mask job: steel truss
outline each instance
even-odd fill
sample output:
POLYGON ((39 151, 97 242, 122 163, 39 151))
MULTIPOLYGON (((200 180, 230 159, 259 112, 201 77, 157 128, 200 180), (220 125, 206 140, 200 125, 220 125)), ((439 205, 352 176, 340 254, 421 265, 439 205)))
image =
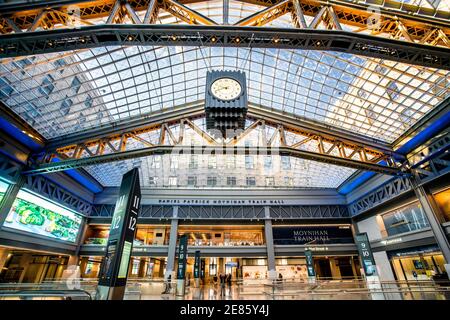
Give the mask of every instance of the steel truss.
MULTIPOLYGON (((249 205, 249 206, 225 206, 213 205, 215 206, 201 205, 196 206, 190 205, 185 206, 179 206, 177 219, 182 219, 242 219, 265 219, 265 213, 264 206, 249 205)), ((334 218, 349 218, 349 212, 346 205, 300 205, 298 206, 270 206, 270 218, 275 219, 311 219, 334 218)), ((173 206, 169 205, 143 205, 139 214, 140 219, 173 219, 173 206)), ((115 205, 107 204, 93 206, 90 217, 100 217, 109 218, 113 216, 115 205)))
POLYGON ((348 207, 352 216, 355 216, 375 207, 405 192, 412 190, 412 186, 409 177, 400 177, 392 179, 378 187, 374 190, 363 196, 350 204, 348 207))
MULTIPOLYGON (((51 200, 55 201, 64 205, 83 214, 88 215, 91 213, 92 206, 89 202, 82 199, 68 191, 65 190, 45 177, 41 176, 27 176, 22 187, 38 194, 46 197, 51 200)), ((11 183, 17 183, 17 182, 21 176, 24 166, 0 154, 0 176, 11 183)))
POLYGON ((416 150, 407 157, 409 165, 411 166, 411 171, 420 183, 424 183, 436 177, 441 176, 449 172, 450 172, 450 129, 447 129, 427 143, 416 150))
POLYGON ((42 176, 27 176, 23 187, 38 194, 56 202, 66 206, 82 214, 87 215, 91 213, 92 208, 92 204, 80 198, 65 190, 56 184, 52 182, 46 178, 42 176))
POLYGON ((270 1, 248 0, 242 1, 268 7, 239 21, 233 26, 219 26, 216 22, 184 5, 196 1, 156 0, 104 0, 87 2, 58 4, 43 7, 41 3, 34 6, 26 6, 27 10, 20 12, 20 6, 5 12, 0 19, 1 44, 0 49, 0 58, 118 44, 123 45, 168 45, 294 48, 314 50, 330 50, 363 55, 425 66, 450 69, 450 27, 444 13, 433 17, 420 14, 412 14, 401 11, 395 14, 381 6, 376 28, 371 25, 373 17, 369 4, 355 4, 347 1, 297 0, 270 1), (155 25, 160 10, 167 12, 192 26, 168 25, 155 25), (292 14, 295 28, 266 28, 262 26, 288 13, 292 14), (343 31, 342 25, 347 25, 353 28, 352 32, 343 31), (306 24, 305 15, 314 17, 310 24, 306 24), (145 12, 144 19, 139 17, 138 12, 145 12), (77 17, 75 28, 73 17, 77 17), (319 29, 323 24, 326 29, 319 29), (371 34, 364 34, 368 29, 371 34), (75 10, 77 14, 69 14, 75 10), (98 22, 103 18, 107 20, 98 22))
POLYGON ((306 126, 296 125, 272 118, 262 118, 249 108, 248 118, 254 122, 244 130, 233 132, 233 136, 226 139, 215 138, 193 122, 200 117, 204 117, 203 113, 188 117, 184 114, 177 115, 160 122, 150 122, 142 126, 122 130, 66 144, 56 145, 39 155, 34 155, 35 167, 25 172, 27 174, 39 174, 59 171, 121 160, 158 154, 196 154, 259 155, 284 155, 359 169, 394 175, 400 174, 398 156, 387 148, 375 147, 356 140, 328 132, 322 132, 317 129, 311 129, 306 126), (248 147, 238 146, 238 143, 255 130, 262 134, 261 141, 257 147, 248 147), (187 130, 204 143, 200 146, 188 145, 184 143, 184 135, 187 130), (289 135, 291 141, 295 143, 287 143, 289 135), (156 138, 149 140, 149 134, 156 138), (385 161, 386 165, 379 164, 380 161, 385 161))

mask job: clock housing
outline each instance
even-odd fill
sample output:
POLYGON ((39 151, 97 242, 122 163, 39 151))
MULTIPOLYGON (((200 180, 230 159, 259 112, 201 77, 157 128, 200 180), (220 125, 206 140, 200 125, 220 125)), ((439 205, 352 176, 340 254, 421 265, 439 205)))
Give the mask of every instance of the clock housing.
POLYGON ((221 70, 208 71, 206 78, 205 101, 206 123, 208 131, 214 129, 222 134, 222 137, 226 137, 227 132, 231 129, 244 129, 248 104, 246 82, 246 78, 245 73, 241 71, 221 70))

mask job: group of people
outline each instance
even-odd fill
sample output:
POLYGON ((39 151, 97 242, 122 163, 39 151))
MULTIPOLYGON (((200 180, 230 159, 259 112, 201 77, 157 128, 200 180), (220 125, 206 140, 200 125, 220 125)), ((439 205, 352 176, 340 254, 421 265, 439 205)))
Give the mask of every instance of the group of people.
MULTIPOLYGON (((225 296, 225 284, 227 284, 229 286, 231 286, 231 281, 232 277, 231 274, 220 273, 219 278, 221 290, 220 293, 221 296, 225 296)), ((214 277, 214 282, 217 283, 217 276, 214 277)))

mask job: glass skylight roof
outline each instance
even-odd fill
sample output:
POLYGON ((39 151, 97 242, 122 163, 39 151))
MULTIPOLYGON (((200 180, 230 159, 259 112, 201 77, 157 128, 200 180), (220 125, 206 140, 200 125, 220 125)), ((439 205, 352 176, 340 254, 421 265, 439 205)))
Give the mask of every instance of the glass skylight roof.
POLYGON ((361 57, 342 53, 298 50, 229 48, 151 47, 105 47, 66 53, 40 55, 16 61, 6 61, 0 65, 0 99, 48 139, 89 129, 119 121, 150 114, 163 108, 167 109, 204 99, 205 77, 207 69, 236 69, 246 71, 249 102, 297 116, 322 122, 385 141, 392 142, 450 93, 450 72, 361 57))
MULTIPOLYGON (((169 47, 113 46, 0 60, 0 100, 48 139, 74 134, 151 114, 158 111, 175 108, 204 99, 206 71, 213 69, 246 71, 248 99, 251 104, 278 111, 301 118, 318 121, 338 129, 342 129, 391 143, 444 99, 450 96, 450 72, 343 53, 284 49, 169 47)), ((266 172, 263 160, 255 160, 255 169, 245 168, 245 159, 238 160, 244 167, 238 170, 200 168, 207 159, 199 159, 199 177, 195 185, 208 187, 208 177, 219 171, 214 187, 227 187, 227 177, 234 173, 237 187, 267 187, 266 183, 276 187, 336 187, 352 174, 355 170, 291 158, 293 171, 266 172), (257 164, 263 163, 261 170, 257 164)), ((106 186, 119 184, 121 175, 132 166, 140 166, 145 186, 163 187, 170 185, 187 186, 190 173, 182 168, 183 158, 174 174, 170 169, 162 171, 151 167, 153 156, 86 168, 90 173, 106 186)), ((186 4, 188 6, 222 25, 222 0, 186 4)), ((265 7, 230 0, 229 21, 231 25, 265 7)), ((286 14, 265 26, 292 27, 291 14, 286 14)), ((186 24, 177 18, 161 11, 157 23, 186 24)), ((279 167, 284 160, 273 158, 273 165, 279 167)), ((350 31, 358 27, 342 24, 343 29, 350 31)), ((438 9, 447 10, 446 1, 441 1, 438 9)), ((229 160, 218 157, 216 166, 229 160)), ((410 3, 418 0, 397 0, 410 3)), ((314 18, 306 16, 307 24, 314 18)), ((137 12, 143 18, 145 11, 137 12)), ((161 163, 171 163, 165 158, 161 163)), ((100 23, 107 19, 102 17, 100 23)))

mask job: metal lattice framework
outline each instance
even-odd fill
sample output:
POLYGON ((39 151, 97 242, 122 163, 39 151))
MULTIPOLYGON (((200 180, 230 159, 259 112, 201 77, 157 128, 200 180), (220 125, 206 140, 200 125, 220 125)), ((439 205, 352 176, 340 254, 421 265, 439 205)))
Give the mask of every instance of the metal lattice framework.
MULTIPOLYGON (((187 205, 185 206, 179 206, 177 218, 182 219, 266 219, 264 206, 195 206, 187 205)), ((303 206, 270 206, 270 218, 275 219, 310 219, 333 218, 349 218, 349 212, 346 205, 307 205, 303 206)), ((140 214, 140 218, 163 219, 169 219, 173 218, 173 206, 165 206, 143 205, 140 214)), ((105 218, 112 217, 114 212, 114 205, 106 204, 94 205, 90 217, 101 217, 105 218)))
POLYGON ((56 202, 66 206, 80 213, 85 215, 89 215, 92 209, 92 205, 88 202, 80 198, 65 190, 56 184, 42 176, 27 176, 23 187, 38 194, 56 202))
POLYGON ((16 182, 20 176, 23 165, 18 164, 18 163, 11 160, 0 154, 0 176, 10 182, 16 182))
POLYGON ((263 117, 255 108, 249 108, 248 116, 250 123, 245 130, 234 132, 232 137, 226 139, 216 138, 195 123, 195 119, 204 117, 203 111, 199 110, 190 116, 186 116, 185 112, 164 119, 160 118, 137 127, 129 126, 122 129, 93 137, 88 136, 80 140, 58 145, 54 143, 42 154, 35 156, 36 166, 24 173, 29 174, 38 174, 59 171, 92 165, 158 154, 209 154, 240 155, 281 155, 295 157, 359 169, 368 170, 393 175, 401 174, 397 160, 400 155, 395 155, 388 147, 366 143, 330 131, 326 132, 306 125, 296 125, 290 122, 274 117, 263 117), (256 147, 240 146, 247 135, 256 130, 261 133, 261 140, 256 147), (202 141, 202 145, 190 145, 185 143, 184 138, 186 130, 195 135, 202 141))
POLYGON ((412 172, 418 179, 422 183, 426 182, 433 178, 443 175, 450 172, 450 156, 449 152, 450 146, 450 128, 442 132, 436 137, 413 152, 407 157, 412 172))
POLYGON ((357 215, 377 206, 405 192, 412 190, 412 186, 410 181, 408 177, 398 177, 400 178, 395 178, 388 181, 362 197, 351 203, 348 207, 352 216, 357 215))
MULTIPOLYGON (((344 0, 287 0, 279 1, 241 0, 241 2, 265 8, 224 28, 212 19, 192 9, 188 5, 199 1, 153 0, 102 0, 85 2, 72 1, 61 4, 47 5, 39 3, 22 7, 3 6, 4 13, 0 19, 1 44, 0 57, 6 57, 95 47, 115 44, 132 45, 167 45, 299 48, 314 50, 333 50, 446 69, 450 69, 450 41, 449 12, 436 10, 432 13, 411 6, 405 9, 392 10, 393 6, 384 1, 382 6, 368 3, 356 3, 344 0), (270 22, 291 13, 293 25, 289 28, 265 28, 270 22), (166 24, 163 13, 170 15, 188 26, 166 24)), ((228 10, 223 9, 224 14, 228 14, 228 10)), ((228 17, 223 17, 223 21, 228 21, 228 17)))
POLYGON ((306 206, 274 206, 270 208, 270 217, 274 219, 302 219, 309 218, 313 219, 318 218, 349 218, 349 212, 347 206, 343 205, 312 205, 306 206))

